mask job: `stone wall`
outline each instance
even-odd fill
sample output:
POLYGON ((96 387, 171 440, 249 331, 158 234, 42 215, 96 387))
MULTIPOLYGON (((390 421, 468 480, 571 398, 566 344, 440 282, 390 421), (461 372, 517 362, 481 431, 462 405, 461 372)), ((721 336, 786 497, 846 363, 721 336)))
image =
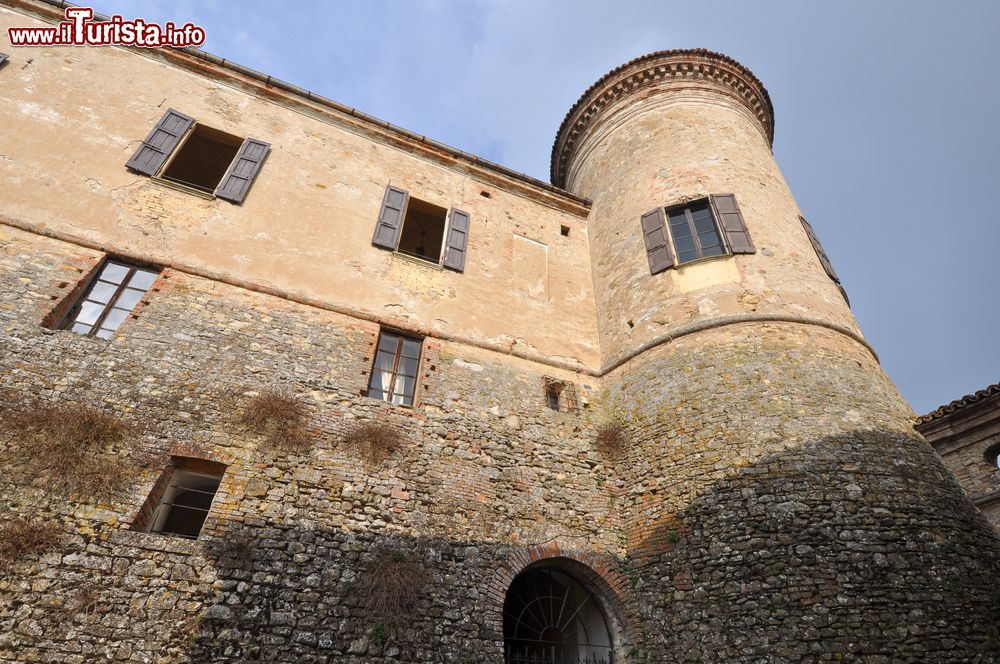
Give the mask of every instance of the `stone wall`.
MULTIPOLYGON (((167 269, 136 313, 109 342, 42 327, 43 317, 102 255, 90 250, 0 226, 0 286, 5 294, 0 311, 0 390, 46 403, 90 405, 113 413, 137 431, 120 461, 137 469, 128 490, 113 496, 65 496, 32 484, 15 463, 4 463, 0 492, 10 517, 57 521, 66 535, 56 551, 14 566, 0 581, 0 659, 4 661, 198 661, 495 661, 501 655, 500 610, 489 593, 500 569, 508 569, 507 582, 520 570, 518 561, 575 550, 574 558, 608 561, 607 577, 625 549, 611 469, 592 444, 594 381, 576 374, 461 345, 426 340, 416 407, 410 410, 363 397, 378 326, 167 269), (131 530, 135 517, 164 466, 167 453, 213 459, 229 466, 200 541, 188 541, 131 530), (368 616, 351 586, 382 547, 425 565, 427 586, 412 614, 383 634, 380 618, 368 616), (313 448, 306 454, 276 454, 237 421, 250 396, 273 386, 290 390, 308 403, 313 448), (369 465, 342 444, 343 433, 356 421, 384 421, 399 428, 406 440, 401 451, 382 464, 369 465), (574 412, 554 412, 545 406, 546 378, 575 383, 581 406, 574 412), (249 555, 227 554, 234 535, 251 537, 249 555), (94 599, 81 608, 77 597, 94 599)), ((0 448, 7 453, 23 442, 8 430, 0 448)))

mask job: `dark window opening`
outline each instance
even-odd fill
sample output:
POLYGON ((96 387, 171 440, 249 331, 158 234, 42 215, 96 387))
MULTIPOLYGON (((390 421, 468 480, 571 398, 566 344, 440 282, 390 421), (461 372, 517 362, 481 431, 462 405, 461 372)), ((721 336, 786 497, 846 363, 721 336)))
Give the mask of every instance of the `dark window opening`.
POLYGON ((558 412, 560 409, 560 397, 562 390, 562 385, 558 384, 550 384, 546 386, 546 399, 547 407, 558 412))
POLYGON ((486 198, 491 198, 491 193, 487 191, 484 190, 480 192, 480 195, 486 198))
POLYGON ((989 464, 995 469, 1000 469, 1000 444, 995 444, 986 449, 984 453, 984 457, 989 464))
POLYGON ((198 537, 207 517, 221 481, 222 476, 199 473, 178 469, 173 475, 150 521, 149 532, 173 535, 193 539, 198 537))
POLYGON ((404 218, 397 250, 403 253, 435 263, 439 263, 441 258, 447 215, 447 209, 410 197, 404 218))
POLYGON ((707 199, 688 204, 684 207, 671 209, 667 211, 672 239, 679 264, 699 259, 728 253, 720 234, 707 199))
POLYGON ((413 406, 415 389, 422 344, 421 340, 408 337, 395 333, 383 331, 380 336, 369 384, 366 396, 399 405, 413 406))
POLYGON ((213 194, 233 161, 243 142, 239 137, 196 123, 193 129, 163 173, 161 177, 213 194))
POLYGON ((107 260, 84 294, 69 312, 61 327, 77 333, 107 339, 118 329, 152 285, 158 275, 158 271, 142 268, 113 260, 107 260))
POLYGON ((567 237, 569 236, 570 232, 570 228, 564 225, 560 227, 560 232, 562 236, 567 237))
POLYGON ((602 608, 595 595, 567 573, 552 567, 543 567, 524 571, 515 578, 507 592, 503 610, 504 664, 612 664, 613 650, 610 631, 602 608))

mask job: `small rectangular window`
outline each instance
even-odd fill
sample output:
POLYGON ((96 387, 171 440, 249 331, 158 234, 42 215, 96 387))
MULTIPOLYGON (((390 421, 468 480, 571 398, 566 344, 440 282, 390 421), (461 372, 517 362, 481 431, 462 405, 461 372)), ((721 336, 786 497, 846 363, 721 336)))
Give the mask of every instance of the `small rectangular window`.
POLYGON ((562 390, 562 386, 559 384, 550 384, 546 386, 546 402, 549 409, 556 411, 560 411, 560 394, 562 390))
POLYGON ((208 474, 179 469, 174 471, 150 520, 149 532, 173 535, 193 539, 198 537, 205 522, 222 479, 221 475, 208 474))
POLYGON ((111 337, 146 293, 158 276, 159 271, 139 267, 115 260, 108 259, 87 289, 70 311, 61 327, 77 333, 106 339, 111 337))
POLYGON ((668 223, 678 263, 681 264, 702 258, 724 254, 728 252, 723 242, 707 199, 704 199, 679 208, 667 209, 668 223))
POLYGON ((471 215, 458 209, 449 210, 411 197, 407 191, 390 185, 386 189, 372 242, 375 246, 413 256, 458 272, 464 272, 471 215))
POLYGON ((367 392, 367 396, 396 404, 413 406, 422 342, 418 339, 407 337, 397 333, 381 331, 367 392))

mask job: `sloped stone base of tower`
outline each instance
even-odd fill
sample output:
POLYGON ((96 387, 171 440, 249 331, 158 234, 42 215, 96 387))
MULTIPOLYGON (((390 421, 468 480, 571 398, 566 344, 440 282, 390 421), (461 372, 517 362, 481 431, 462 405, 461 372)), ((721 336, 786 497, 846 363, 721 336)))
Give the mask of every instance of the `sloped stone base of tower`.
POLYGON ((654 661, 724 662, 855 661, 875 662, 916 661, 954 662, 993 661, 1000 656, 1000 641, 993 627, 1000 618, 1000 550, 996 536, 927 444, 909 428, 910 412, 863 345, 823 327, 773 324, 727 326, 674 341, 645 354, 619 372, 607 386, 629 428, 634 445, 621 469, 631 493, 627 518, 629 566, 635 597, 646 617, 644 645, 654 661))

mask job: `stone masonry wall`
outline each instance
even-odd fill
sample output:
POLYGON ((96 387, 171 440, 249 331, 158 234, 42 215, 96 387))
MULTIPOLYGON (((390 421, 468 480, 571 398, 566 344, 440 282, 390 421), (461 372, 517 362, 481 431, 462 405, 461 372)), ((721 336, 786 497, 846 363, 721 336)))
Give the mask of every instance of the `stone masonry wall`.
POLYGON ((620 476, 629 491, 625 507, 629 568, 648 621, 648 651, 669 654, 676 662, 787 662, 791 661, 938 662, 994 661, 1000 647, 993 625, 1000 616, 997 579, 999 544, 929 446, 910 427, 911 414, 863 345, 821 326, 739 324, 685 337, 649 352, 610 375, 606 387, 632 443, 620 476))
MULTIPOLYGON (((41 327, 43 317, 102 254, 0 226, 0 388, 6 394, 36 397, 40 402, 91 405, 114 413, 137 430, 123 463, 137 467, 130 489, 117 496, 65 496, 35 485, 9 461, 0 472, 0 498, 9 506, 4 518, 56 519, 66 536, 54 552, 16 566, 0 580, 0 661, 309 661, 488 662, 500 657, 500 611, 495 592, 498 570, 508 569, 507 583, 525 561, 575 550, 574 558, 606 563, 605 578, 614 579, 624 542, 609 464, 592 446, 594 382, 569 373, 480 350, 426 340, 416 407, 408 410, 363 397, 378 326, 169 270, 110 342, 41 327), (129 529, 170 453, 211 459, 229 465, 201 540, 185 541, 129 529), (380 547, 402 552, 426 567, 426 587, 413 614, 387 633, 364 611, 351 587, 380 547), (308 403, 314 447, 308 454, 273 453, 236 421, 249 396, 270 386, 289 389, 308 403), (406 433, 404 449, 383 464, 371 467, 339 443, 344 430, 357 420, 386 421, 406 433), (544 376, 575 382, 582 408, 565 414, 545 408, 544 376), (253 543, 248 561, 225 552, 234 533, 249 533, 253 543)), ((7 434, 0 452, 15 449, 20 440, 7 434)))

